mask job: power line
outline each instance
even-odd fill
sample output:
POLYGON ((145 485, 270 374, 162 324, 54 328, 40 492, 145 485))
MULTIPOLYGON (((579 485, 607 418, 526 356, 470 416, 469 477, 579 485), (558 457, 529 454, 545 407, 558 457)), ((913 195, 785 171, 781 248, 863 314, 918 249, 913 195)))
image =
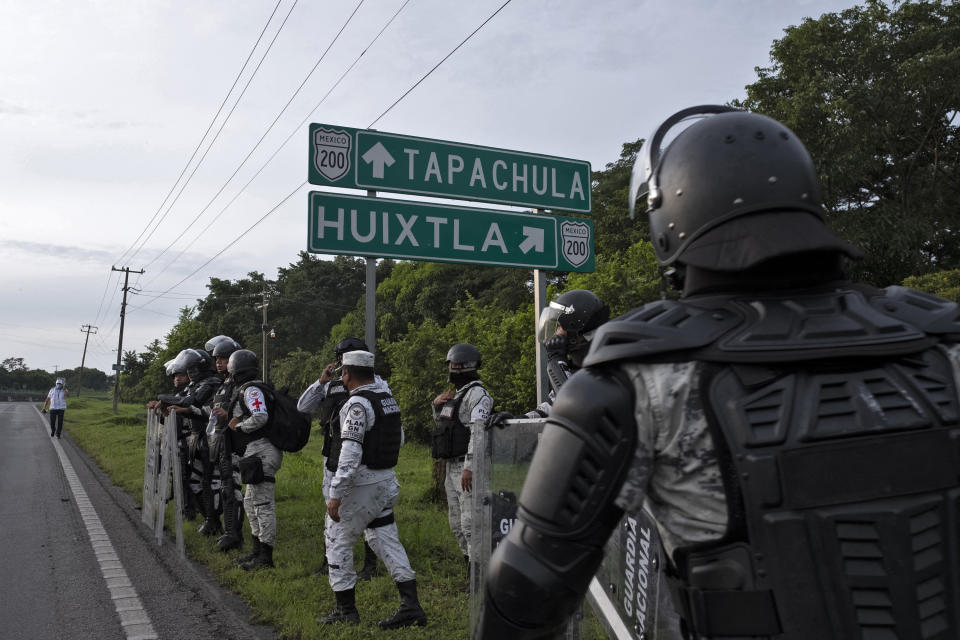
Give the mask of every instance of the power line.
MULTIPOLYGON (((277 115, 231 175, 186 228, 161 252, 147 266, 153 263, 183 237, 190 228, 196 223, 223 192, 247 162, 286 111, 324 59, 350 23, 363 4, 365 0, 360 1, 314 65, 277 115)), ((170 264, 174 263, 186 249, 184 249, 151 279, 150 283, 154 282, 170 264)), ((228 207, 251 182, 247 182, 227 205, 228 207)), ((254 178, 264 169, 262 167, 254 176, 254 178)), ((273 155, 268 161, 272 161, 273 155)), ((215 220, 219 218, 219 213, 215 220)))
MULTIPOLYGON (((495 11, 415 83, 376 119, 367 127, 370 128, 412 92, 419 85, 487 24, 513 0, 507 0, 495 11)), ((167 289, 162 294, 166 294, 182 284, 230 248, 284 204, 303 187, 307 185, 307 181, 305 180, 273 207, 220 251, 178 282, 167 289)), ((159 295, 150 299, 144 306, 160 297, 159 295)))
MULTIPOLYGON (((295 1, 274 36, 247 82, 239 94, 230 111, 224 119, 210 143, 173 200, 150 234, 142 241, 140 246, 134 254, 135 255, 141 250, 166 218, 203 162, 222 132, 233 113, 249 87, 273 46, 296 5, 295 1)), ((145 268, 151 265, 168 250, 169 246, 148 262, 145 268)))
POLYGON ((175 263, 199 238, 204 237, 207 231, 226 211, 255 179, 260 175, 279 153, 293 138, 309 120, 316 111, 356 65, 362 57, 379 39, 386 30, 409 3, 411 0, 406 0, 384 25, 377 34, 341 75, 322 98, 291 132, 261 167, 238 191, 233 197, 221 210, 176 256, 157 272, 147 284, 154 282, 170 265, 175 263))
POLYGON ((406 97, 441 65, 497 15, 503 9, 513 0, 506 0, 502 5, 442 59, 429 71, 422 77, 372 122, 366 128, 371 128, 397 105, 401 101, 406 97))
POLYGON ((282 1, 278 0, 272 12, 232 84, 207 128, 190 157, 153 216, 131 245, 114 263, 120 263, 128 252, 135 246, 163 208, 195 157, 223 109, 250 61, 282 1))

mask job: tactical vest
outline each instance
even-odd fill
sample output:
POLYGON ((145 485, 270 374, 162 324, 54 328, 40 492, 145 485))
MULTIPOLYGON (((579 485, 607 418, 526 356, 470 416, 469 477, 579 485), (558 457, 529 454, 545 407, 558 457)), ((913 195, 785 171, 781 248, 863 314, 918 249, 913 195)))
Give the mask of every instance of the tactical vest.
MULTIPOLYGON (((401 418, 399 405, 390 393, 370 390, 362 390, 352 394, 366 398, 372 406, 375 416, 373 428, 366 431, 362 445, 363 449, 361 463, 372 469, 393 468, 397 463, 402 439, 401 418)), ((336 435, 331 430, 331 450, 326 462, 328 470, 335 472, 339 463, 339 458, 342 447, 342 441, 338 419, 336 435)), ((341 407, 346 401, 340 403, 341 407)))
POLYGON ((473 387, 483 385, 478 379, 466 384, 455 394, 454 398, 442 405, 435 419, 435 427, 431 440, 431 453, 434 458, 441 459, 448 459, 463 456, 467 453, 471 435, 469 427, 463 424, 459 417, 459 408, 468 390, 473 387))
POLYGON ((650 304, 602 327, 586 364, 592 366, 619 361, 701 361, 700 392, 724 480, 728 514, 728 527, 723 539, 675 549, 671 568, 674 599, 688 636, 696 638, 774 637, 779 639, 954 638, 960 629, 960 562, 956 547, 960 536, 960 408, 953 364, 942 345, 960 341, 957 304, 896 286, 884 290, 849 287, 757 296, 699 298, 650 304))
POLYGON ((323 414, 321 418, 323 426, 324 441, 321 454, 326 458, 325 467, 335 473, 337 466, 341 447, 340 436, 340 410, 350 395, 341 378, 336 378, 329 383, 323 403, 323 414), (333 456, 334 447, 337 455, 333 456))
POLYGON ((401 415, 400 408, 395 398, 388 392, 377 392, 370 390, 362 390, 354 394, 366 398, 373 408, 375 415, 374 426, 364 434, 362 463, 372 469, 393 468, 397 464, 402 438, 401 415))

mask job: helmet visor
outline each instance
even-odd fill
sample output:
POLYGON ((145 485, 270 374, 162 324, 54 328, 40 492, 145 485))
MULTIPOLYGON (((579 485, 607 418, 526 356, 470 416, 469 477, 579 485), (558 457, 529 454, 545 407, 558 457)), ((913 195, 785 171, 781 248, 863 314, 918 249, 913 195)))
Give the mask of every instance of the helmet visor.
MULTIPOLYGON (((685 122, 684 129, 695 121, 709 115, 741 110, 736 108, 722 105, 701 105, 682 110, 674 114, 657 127, 655 131, 646 139, 636 158, 631 176, 628 205, 630 218, 634 218, 637 200, 642 197, 647 197, 651 207, 658 206, 659 192, 656 171, 662 152, 669 144, 665 139, 667 134, 678 124, 685 122)), ((675 133, 673 138, 680 133, 682 129, 675 133)))
POLYGON ((537 339, 541 344, 556 334, 562 316, 574 313, 574 308, 571 306, 566 306, 552 300, 541 312, 538 322, 537 339))

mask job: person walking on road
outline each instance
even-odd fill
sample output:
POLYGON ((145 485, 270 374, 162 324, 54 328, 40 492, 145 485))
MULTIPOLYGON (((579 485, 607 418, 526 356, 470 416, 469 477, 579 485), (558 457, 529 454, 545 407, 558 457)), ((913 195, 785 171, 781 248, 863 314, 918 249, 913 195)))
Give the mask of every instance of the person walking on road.
POLYGON ((66 406, 66 397, 70 394, 66 389, 64 378, 57 378, 54 386, 48 393, 42 409, 42 413, 47 413, 47 406, 50 406, 49 414, 51 437, 61 437, 66 406))

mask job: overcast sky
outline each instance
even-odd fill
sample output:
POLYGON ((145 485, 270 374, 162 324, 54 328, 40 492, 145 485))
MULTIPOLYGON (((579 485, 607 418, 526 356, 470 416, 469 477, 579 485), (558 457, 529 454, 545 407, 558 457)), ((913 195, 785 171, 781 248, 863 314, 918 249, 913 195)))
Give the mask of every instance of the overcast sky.
POLYGON ((130 279, 141 291, 129 297, 123 350, 138 349, 171 330, 179 309, 204 296, 209 277, 238 279, 255 270, 272 277, 306 248, 307 224, 307 162, 307 120, 588 160, 596 171, 618 158, 624 142, 647 136, 655 125, 681 107, 740 99, 787 26, 856 4, 834 0, 513 0, 391 110, 394 103, 502 5, 504 0, 365 0, 280 0, 162 0, 3 0, 0 9, 0 358, 23 357, 29 369, 78 368, 84 345, 83 324, 100 328, 90 341, 85 364, 109 372, 116 359, 122 279, 111 266, 147 271, 130 279), (264 221, 209 264, 201 266, 268 213, 264 221))

